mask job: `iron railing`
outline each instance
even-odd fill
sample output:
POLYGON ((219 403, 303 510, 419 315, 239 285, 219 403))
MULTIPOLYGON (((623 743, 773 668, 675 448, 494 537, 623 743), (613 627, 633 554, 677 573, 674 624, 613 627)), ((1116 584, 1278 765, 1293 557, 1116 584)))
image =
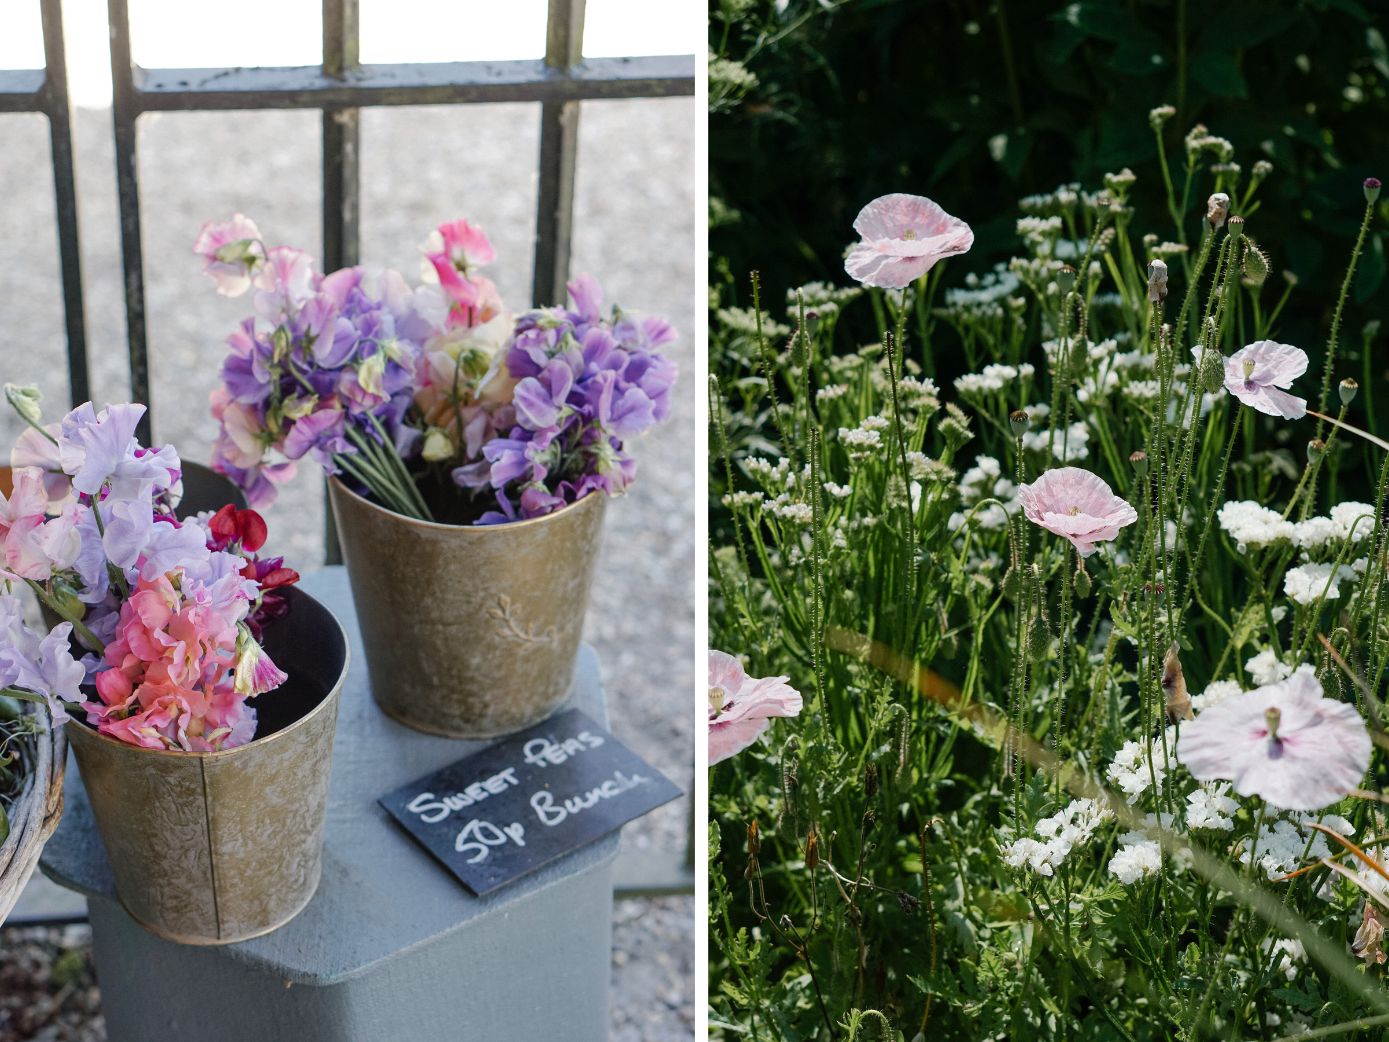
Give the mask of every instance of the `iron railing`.
MULTIPOLYGON (((582 52, 585 0, 549 0, 545 54, 542 59, 489 62, 362 64, 359 60, 359 0, 322 0, 322 65, 297 67, 141 68, 133 62, 127 0, 108 0, 113 101, 112 105, 131 396, 148 407, 137 434, 150 444, 154 419, 147 334, 138 162, 138 119, 146 112, 293 109, 319 109, 322 122, 322 244, 324 271, 357 263, 360 225, 359 118, 362 107, 530 102, 540 104, 539 176, 532 299, 539 305, 561 300, 570 260, 580 104, 586 100, 690 96, 695 90, 693 55, 585 59, 582 52)), ((0 112, 42 112, 49 118, 68 347, 70 397, 75 406, 90 398, 70 109, 60 0, 40 0, 46 65, 43 70, 0 71, 0 112)), ((615 887, 621 897, 692 891, 692 818, 685 852, 629 852, 618 863, 615 887)), ((328 532, 328 558, 335 558, 335 538, 328 532)))

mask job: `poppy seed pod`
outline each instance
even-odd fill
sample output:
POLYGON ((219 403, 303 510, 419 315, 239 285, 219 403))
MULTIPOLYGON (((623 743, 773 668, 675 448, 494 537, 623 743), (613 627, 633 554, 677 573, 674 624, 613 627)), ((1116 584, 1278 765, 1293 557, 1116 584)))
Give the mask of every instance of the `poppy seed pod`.
POLYGON ((1307 457, 1309 463, 1315 463, 1321 459, 1325 452, 1326 448, 1325 442, 1321 439, 1313 439, 1308 442, 1306 451, 1307 457))
POLYGON ((1208 199, 1206 220, 1214 231, 1224 225, 1228 215, 1230 199, 1226 193, 1218 192, 1212 194, 1208 199))
POLYGON ((1077 273, 1075 268, 1069 265, 1062 265, 1057 273, 1056 280, 1058 287, 1063 294, 1067 294, 1071 292, 1075 286, 1077 273))
POLYGON ((1339 393, 1340 399, 1343 405, 1348 406, 1352 403, 1356 396, 1358 391, 1358 382, 1352 378, 1346 378, 1341 381, 1339 385, 1339 393))
POLYGON ((1378 199, 1382 185, 1378 178, 1370 177, 1363 182, 1363 187, 1364 193, 1367 203, 1374 204, 1378 199))
POLYGON ((1150 302, 1157 303, 1163 301, 1167 295, 1168 289, 1168 269, 1165 261, 1156 258, 1150 261, 1148 269, 1148 298, 1150 302))
POLYGON ((1142 450, 1137 450, 1130 455, 1129 460, 1136 474, 1140 479, 1146 476, 1148 469, 1148 455, 1142 450))
POLYGON ((1242 236, 1244 230, 1245 218, 1235 215, 1228 218, 1228 235, 1232 241, 1238 243, 1242 236))
POLYGON ((1015 438, 1022 438, 1030 429, 1031 425, 1029 415, 1023 410, 1020 409, 1012 411, 1009 415, 1009 423, 1012 433, 1015 438))

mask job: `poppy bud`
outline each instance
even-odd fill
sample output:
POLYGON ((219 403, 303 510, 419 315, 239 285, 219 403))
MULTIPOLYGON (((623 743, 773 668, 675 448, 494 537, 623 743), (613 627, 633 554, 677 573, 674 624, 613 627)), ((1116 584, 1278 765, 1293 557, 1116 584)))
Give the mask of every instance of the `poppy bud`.
POLYGON ((1368 204, 1374 204, 1378 199, 1382 185, 1380 180, 1373 177, 1368 177, 1363 183, 1363 188, 1365 197, 1368 204))
POLYGON ((1356 396, 1358 391, 1358 382, 1352 378, 1346 378, 1341 381, 1339 385, 1339 395, 1343 405, 1348 406, 1352 403, 1356 396))
POLYGON ((1056 279, 1058 286, 1063 294, 1067 294, 1071 292, 1075 285, 1077 272, 1075 268, 1069 265, 1062 265, 1057 274, 1056 279))
POLYGON ((1140 479, 1146 476, 1148 469, 1148 458, 1146 453, 1142 450, 1137 450, 1130 455, 1129 460, 1136 474, 1140 479))
POLYGON ((1168 269, 1164 260, 1154 259, 1149 262, 1148 275, 1148 298, 1150 302, 1156 303, 1165 299, 1168 291, 1168 269))
POLYGON ((1213 230, 1218 229, 1224 225, 1228 215, 1230 199, 1226 193, 1218 192, 1212 194, 1208 199, 1208 206, 1205 218, 1213 230))
POLYGON ((1309 463, 1315 463, 1321 459, 1325 452, 1326 446, 1325 442, 1320 439, 1313 439, 1308 442, 1306 455, 1309 463))
POLYGON ((1010 428, 1015 438, 1022 438, 1030 429, 1031 425, 1029 415, 1023 410, 1020 409, 1012 411, 1009 415, 1009 420, 1010 428))
POLYGON ((1225 358, 1218 350, 1212 350, 1205 351, 1202 360, 1201 377, 1204 388, 1209 393, 1216 393, 1224 384, 1225 358))
POLYGON ((1088 598, 1092 590, 1092 581, 1082 562, 1078 566, 1074 575, 1074 590, 1077 597, 1083 600, 1088 598))

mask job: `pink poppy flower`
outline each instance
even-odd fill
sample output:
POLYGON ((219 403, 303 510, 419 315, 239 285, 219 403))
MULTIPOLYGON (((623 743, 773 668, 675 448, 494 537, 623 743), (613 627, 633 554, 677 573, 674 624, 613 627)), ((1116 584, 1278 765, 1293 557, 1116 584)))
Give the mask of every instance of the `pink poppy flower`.
POLYGON ((1217 703, 1180 728, 1176 758, 1199 780, 1228 779, 1240 796, 1260 795, 1269 805, 1286 810, 1312 811, 1334 804, 1358 786, 1369 764, 1372 743, 1364 722, 1352 704, 1324 697, 1313 667, 1304 665, 1289 677, 1217 703))
POLYGON ((848 274, 865 285, 886 288, 903 288, 924 275, 941 259, 967 252, 973 244, 973 232, 966 223, 948 214, 933 201, 924 197, 898 193, 884 196, 872 201, 861 210, 853 225, 862 241, 851 248, 844 263, 848 274))
POLYGON ((745 749, 770 727, 773 717, 791 717, 799 714, 803 704, 801 695, 787 684, 788 677, 750 678, 736 658, 724 652, 709 650, 709 762, 711 766, 745 749))
POLYGON ((1115 539, 1122 528, 1135 522, 1138 516, 1132 505, 1115 494, 1101 477, 1079 468, 1065 467, 1045 471, 1033 483, 1020 485, 1019 492, 1026 518, 1048 531, 1069 540, 1083 558, 1096 552, 1096 543, 1115 539))
POLYGON ((1284 392, 1295 379, 1306 372, 1309 362, 1307 354, 1299 348, 1263 339, 1246 346, 1226 359, 1225 386, 1228 391, 1245 404, 1265 414, 1290 419, 1299 419, 1306 414, 1306 400, 1284 392))

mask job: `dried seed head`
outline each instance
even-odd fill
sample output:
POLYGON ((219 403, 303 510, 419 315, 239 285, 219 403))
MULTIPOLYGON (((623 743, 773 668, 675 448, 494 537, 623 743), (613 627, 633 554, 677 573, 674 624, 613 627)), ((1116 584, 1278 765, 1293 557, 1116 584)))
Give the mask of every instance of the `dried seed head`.
POLYGON ((865 795, 868 799, 872 799, 877 793, 879 788, 879 776, 876 764, 870 761, 865 765, 863 782, 865 795))
POLYGON ((1230 199, 1226 193, 1218 192, 1212 194, 1208 199, 1208 203, 1206 215, 1206 220, 1213 230, 1218 229, 1224 225, 1228 215, 1230 199))
POLYGON ((813 828, 808 834, 805 847, 805 863, 808 870, 814 873, 820 861, 818 848, 819 844, 818 834, 813 828))
POLYGON ((1368 177, 1363 183, 1363 188, 1365 197, 1368 204, 1374 204, 1378 199, 1382 185, 1380 179, 1373 177, 1368 177))
POLYGON ((1192 707, 1179 658, 1179 645, 1174 642, 1165 653, 1162 666, 1161 685, 1164 692, 1166 712, 1170 721, 1193 719, 1192 707))
POLYGON ((1145 451, 1141 450, 1137 450, 1130 454, 1129 460, 1136 474, 1140 479, 1146 476, 1148 469, 1148 457, 1145 451))
POLYGON ((755 858, 760 854, 760 835, 757 821, 754 819, 747 824, 747 847, 749 855, 755 858))
POLYGON ((1018 409, 1010 412, 1009 417, 1010 430, 1015 438, 1021 438, 1030 431, 1031 423, 1028 415, 1024 410, 1018 409))
POLYGON ((1346 378, 1341 381, 1339 385, 1339 394, 1342 404, 1348 406, 1352 403, 1358 392, 1358 382, 1352 378, 1346 378))
POLYGON ((1165 261, 1155 258, 1150 261, 1148 269, 1148 298, 1150 302, 1156 303, 1165 299, 1168 291, 1168 269, 1165 261))

